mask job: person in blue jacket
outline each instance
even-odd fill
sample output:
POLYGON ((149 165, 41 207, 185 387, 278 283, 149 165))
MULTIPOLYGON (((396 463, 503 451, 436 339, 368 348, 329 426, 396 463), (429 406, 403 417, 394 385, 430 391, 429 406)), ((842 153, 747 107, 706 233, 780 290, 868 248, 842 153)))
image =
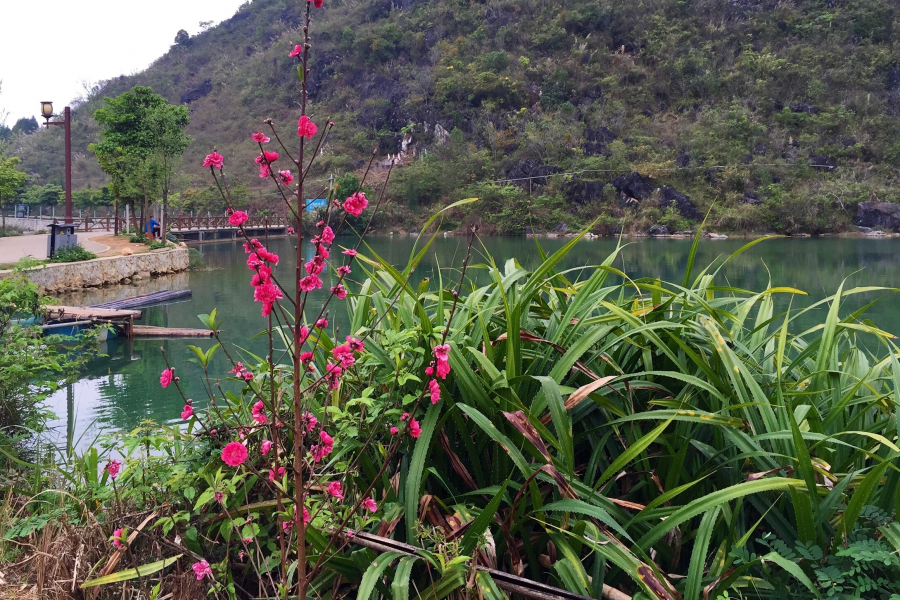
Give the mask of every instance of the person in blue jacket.
POLYGON ((161 224, 151 217, 149 223, 150 224, 145 225, 145 234, 148 233, 148 227, 150 232, 152 232, 152 237, 159 240, 161 232, 161 224))

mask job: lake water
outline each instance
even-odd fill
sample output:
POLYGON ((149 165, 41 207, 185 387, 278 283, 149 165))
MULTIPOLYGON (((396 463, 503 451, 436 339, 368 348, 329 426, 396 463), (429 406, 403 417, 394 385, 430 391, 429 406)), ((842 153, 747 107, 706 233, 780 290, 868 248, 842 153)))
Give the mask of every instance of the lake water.
MULTIPOLYGON (((53 422, 55 437, 64 442, 68 433, 79 447, 85 447, 98 433, 137 427, 144 419, 160 423, 178 423, 183 401, 173 387, 161 390, 158 377, 165 365, 160 351, 164 349, 188 396, 202 406, 205 397, 200 380, 203 371, 185 361, 191 356, 188 344, 209 348, 211 340, 113 340, 101 348, 109 357, 96 359, 80 380, 50 397, 49 406, 59 418, 53 422)), ((816 300, 833 293, 844 278, 850 278, 846 287, 869 286, 900 286, 900 238, 785 238, 764 241, 735 259, 724 269, 717 283, 761 291, 771 279, 772 285, 797 287, 816 300)), ((191 289, 194 295, 187 301, 145 309, 141 324, 172 327, 202 327, 196 316, 216 308, 224 322, 224 341, 265 356, 267 341, 251 338, 265 326, 258 304, 254 303, 242 246, 235 241, 199 246, 211 270, 160 277, 134 285, 88 290, 61 298, 62 303, 90 305, 163 289, 191 289)), ((674 239, 638 239, 630 241, 614 264, 632 277, 652 277, 681 282, 692 240, 674 239)), ((445 281, 456 280, 467 247, 465 238, 451 237, 437 239, 413 278, 434 277, 440 268, 445 281)), ((487 238, 478 243, 471 263, 483 263, 486 251, 500 264, 513 257, 529 269, 540 263, 534 240, 519 238, 487 238)), ((598 265, 615 249, 616 239, 581 240, 558 269, 598 265)), ((382 258, 396 265, 405 265, 415 240, 406 236, 373 237, 367 241, 382 258)), ((900 333, 900 296, 889 295, 867 313, 877 325, 893 333, 900 333)), ((702 240, 695 265, 695 273, 716 259, 726 257, 749 240, 702 240)), ((288 239, 278 239, 269 246, 282 257, 281 273, 285 280, 291 251, 288 239)), ((210 369, 212 377, 224 377, 229 367, 220 351, 210 369)), ((541 239, 540 243, 548 255, 566 243, 567 239, 541 239)), ((879 295, 869 294, 848 300, 844 314, 879 295)), ((796 298, 793 305, 806 304, 811 300, 796 298)), ((341 315, 332 315, 332 322, 341 322, 341 315)), ((311 302, 323 302, 323 292, 311 302)))

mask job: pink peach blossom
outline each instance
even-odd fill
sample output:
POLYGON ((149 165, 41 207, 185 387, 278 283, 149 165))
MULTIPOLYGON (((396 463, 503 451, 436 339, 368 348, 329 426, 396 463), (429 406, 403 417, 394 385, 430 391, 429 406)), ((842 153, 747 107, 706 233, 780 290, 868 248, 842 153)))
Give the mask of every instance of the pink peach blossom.
POLYGON ((302 52, 302 46, 300 45, 295 45, 293 49, 289 54, 289 57, 294 58, 299 56, 302 52))
POLYGON ((376 512, 378 508, 374 500, 370 496, 363 501, 361 506, 367 510, 371 512, 376 512))
POLYGON ((193 410, 191 405, 185 405, 181 414, 181 419, 183 420, 187 420, 193 416, 193 410))
POLYGON ((214 152, 206 156, 203 162, 203 167, 217 168, 221 171, 223 169, 224 159, 222 155, 214 151, 214 152))
POLYGON ((160 383, 163 388, 168 387, 171 383, 173 379, 174 374, 174 370, 170 368, 162 370, 160 377, 160 383))
POLYGON ((253 141, 262 144, 270 142, 270 138, 261 132, 258 132, 251 135, 253 141))
POLYGON ((244 463, 248 456, 248 452, 245 446, 238 442, 231 442, 224 447, 221 454, 222 461, 231 466, 236 467, 244 463))
POLYGON ((328 489, 329 495, 339 500, 343 500, 344 498, 342 489, 340 481, 334 481, 329 484, 328 489))
POLYGON ((208 575, 212 576, 212 571, 209 564, 206 560, 202 560, 192 565, 192 568, 195 573, 197 581, 201 580, 208 575))
POLYGON ((229 223, 234 226, 239 226, 246 222, 249 218, 248 214, 243 211, 236 211, 229 216, 229 223))
POLYGON ((273 442, 269 440, 263 440, 261 443, 260 450, 262 455, 265 456, 270 452, 273 445, 273 442))
POLYGON ((299 118, 298 123, 298 136, 305 137, 309 139, 316 135, 318 129, 315 123, 312 122, 309 117, 304 115, 299 118))

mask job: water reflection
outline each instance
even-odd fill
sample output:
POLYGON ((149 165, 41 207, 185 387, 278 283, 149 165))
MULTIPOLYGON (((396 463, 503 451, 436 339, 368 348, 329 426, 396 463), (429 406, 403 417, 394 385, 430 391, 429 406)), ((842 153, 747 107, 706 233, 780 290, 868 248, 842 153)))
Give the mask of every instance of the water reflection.
MULTIPOLYGON (((212 341, 202 340, 111 340, 105 350, 109 357, 93 361, 83 379, 51 396, 48 404, 60 418, 53 424, 63 445, 68 437, 82 447, 101 430, 134 428, 145 418, 160 423, 177 423, 184 402, 173 387, 161 390, 158 376, 165 366, 161 349, 175 368, 186 395, 202 406, 205 399, 202 369, 186 361, 190 358, 189 343, 208 349, 212 341)), ((795 287, 810 293, 809 298, 794 298, 794 306, 804 305, 833 293, 844 278, 851 277, 848 286, 897 286, 900 263, 900 239, 842 238, 768 239, 730 262, 722 271, 717 284, 760 290, 770 281, 773 285, 795 287)), ((264 327, 259 305, 254 303, 242 245, 236 241, 199 246, 210 270, 161 277, 131 285, 86 291, 60 299, 65 303, 94 304, 163 289, 192 289, 191 300, 145 309, 142 324, 170 327, 202 327, 196 316, 217 307, 222 320, 225 343, 240 345, 237 355, 249 351, 262 356, 268 351, 267 339, 252 337, 264 327)), ((652 277, 681 282, 692 241, 688 240, 629 240, 614 265, 633 277, 652 277)), ((412 283, 441 274, 446 285, 458 278, 458 271, 466 252, 466 239, 457 237, 438 238, 415 272, 412 283)), ((488 251, 499 265, 512 257, 531 269, 541 262, 534 240, 519 238, 488 238, 477 244, 471 263, 483 263, 488 251)), ((558 268, 568 269, 598 264, 615 249, 616 241, 606 238, 580 241, 558 268)), ((367 242, 386 262, 405 266, 415 239, 397 236, 370 238, 367 242)), ((728 256, 749 240, 704 240, 698 251, 695 274, 714 261, 728 256)), ((870 310, 869 317, 886 330, 900 333, 900 298, 890 296, 870 310)), ((282 257, 281 273, 291 264, 292 250, 287 239, 273 240, 269 247, 282 257)), ((209 370, 213 387, 229 368, 221 351, 214 359, 209 370)), ((851 298, 845 305, 845 314, 877 296, 869 293, 851 298)), ((314 294, 311 301, 315 310, 322 305, 333 274, 326 274, 324 289, 314 294)), ((539 242, 548 254, 563 246, 568 239, 544 239, 539 242)), ((329 315, 333 324, 347 328, 341 313, 329 315)), ((333 256, 339 256, 339 246, 351 245, 354 240, 338 238, 333 256)), ((486 281, 486 272, 473 267, 470 276, 486 281)), ((779 297, 779 305, 786 308, 789 296, 779 297)), ((362 276, 362 269, 356 266, 351 277, 362 276)))

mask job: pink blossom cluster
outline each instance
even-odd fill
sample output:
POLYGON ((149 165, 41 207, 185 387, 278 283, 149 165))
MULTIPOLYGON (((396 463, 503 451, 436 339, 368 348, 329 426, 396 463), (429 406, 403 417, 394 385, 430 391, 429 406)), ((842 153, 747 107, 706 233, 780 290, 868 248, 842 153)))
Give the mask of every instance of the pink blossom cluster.
MULTIPOLYGON (((232 370, 229 371, 230 374, 234 374, 238 377, 243 378, 247 382, 251 381, 253 378, 252 372, 248 370, 243 366, 241 362, 237 362, 232 370)), ((254 278, 258 276, 255 274, 254 278)))
POLYGON ((106 466, 106 469, 111 479, 114 480, 118 477, 122 464, 122 463, 114 459, 110 459, 106 466))
POLYGON ((260 400, 252 406, 252 417, 257 423, 261 424, 265 424, 269 421, 266 415, 266 410, 264 402, 260 400))
POLYGON ((255 271, 250 284, 255 288, 254 295, 254 300, 263 304, 262 316, 268 316, 271 312, 276 301, 283 298, 282 290, 271 280, 272 267, 277 265, 279 261, 279 256, 267 250, 256 238, 249 243, 244 243, 244 249, 248 255, 247 264, 248 268, 255 271))
POLYGON ((209 564, 206 560, 202 560, 192 565, 192 568, 198 581, 201 580, 208 575, 210 576, 212 575, 212 571, 209 564))
POLYGON ((276 152, 263 150, 261 155, 256 157, 255 161, 259 166, 259 178, 266 178, 270 177, 272 173, 271 169, 271 165, 279 159, 279 154, 276 152))
POLYGON ((360 216, 363 211, 367 207, 369 203, 364 193, 360 191, 355 193, 346 199, 343 205, 344 210, 348 213, 354 216, 360 216))
POLYGON ((123 528, 117 528, 113 533, 112 541, 114 546, 117 548, 123 548, 124 546, 122 542, 124 538, 123 535, 123 528))
POLYGON ((249 215, 244 211, 232 211, 229 215, 229 223, 233 226, 241 226, 249 219, 249 215))
POLYGON ((312 455, 314 462, 319 463, 333 451, 334 439, 324 430, 320 430, 319 443, 310 447, 310 452, 312 455))

